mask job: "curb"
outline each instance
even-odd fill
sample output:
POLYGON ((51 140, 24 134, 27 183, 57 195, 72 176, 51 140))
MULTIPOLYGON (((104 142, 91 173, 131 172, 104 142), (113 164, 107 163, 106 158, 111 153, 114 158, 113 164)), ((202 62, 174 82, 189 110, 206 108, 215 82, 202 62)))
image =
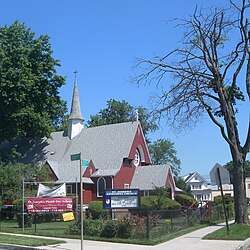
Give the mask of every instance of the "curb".
POLYGON ((0 246, 0 250, 31 250, 38 249, 33 247, 28 247, 20 245, 6 244, 2 244, 1 242, 0 246))
POLYGON ((235 249, 237 250, 246 250, 250 249, 250 238, 249 238, 246 240, 240 245, 235 249))

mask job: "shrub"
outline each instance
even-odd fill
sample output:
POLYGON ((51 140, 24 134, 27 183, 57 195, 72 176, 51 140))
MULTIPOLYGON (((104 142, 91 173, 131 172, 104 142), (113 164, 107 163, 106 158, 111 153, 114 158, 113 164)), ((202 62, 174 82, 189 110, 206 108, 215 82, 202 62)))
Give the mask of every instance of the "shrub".
POLYGON ((93 219, 98 219, 102 217, 103 218, 107 218, 108 216, 108 210, 104 209, 103 208, 103 203, 100 201, 93 201, 89 204, 88 209, 89 214, 90 212, 90 217, 93 219))
POLYGON ((195 203, 195 207, 199 206, 198 205, 198 202, 195 200, 193 196, 182 194, 177 194, 176 197, 176 201, 180 203, 182 206, 189 207, 193 204, 195 203))
POLYGON ((14 212, 13 206, 2 206, 0 209, 0 220, 3 219, 10 220, 14 218, 15 210, 14 212))
MULTIPOLYGON (((84 235, 93 236, 100 236, 100 235, 102 231, 102 221, 100 220, 84 219, 83 222, 83 233, 84 235)), ((76 235, 81 233, 81 226, 80 219, 79 219, 69 226, 68 232, 76 235)))
POLYGON ((34 214, 33 219, 33 223, 38 224, 45 222, 44 221, 44 219, 45 215, 43 214, 34 214))
POLYGON ((106 220, 100 236, 102 237, 111 238, 115 237, 118 231, 118 222, 115 220, 106 220))
POLYGON ((153 214, 153 215, 149 217, 149 228, 151 229, 156 226, 158 222, 159 222, 161 218, 160 215, 156 214, 153 214))
MULTIPOLYGON (((213 205, 215 206, 222 205, 222 199, 221 195, 214 197, 214 200, 213 205)), ((234 202, 234 197, 229 196, 225 195, 224 194, 224 198, 225 204, 229 204, 234 202)))
POLYGON ((83 220, 83 231, 84 235, 93 236, 100 236, 100 235, 102 231, 102 222, 101 220, 97 220, 85 219, 87 220, 83 220))
POLYGON ((47 222, 51 222, 54 218, 54 214, 45 214, 44 217, 44 221, 47 222))
POLYGON ((124 238, 124 239, 132 237, 131 236, 131 228, 130 221, 127 219, 125 218, 118 221, 118 229, 117 236, 120 238, 124 238))
POLYGON ((118 221, 118 229, 117 236, 120 238, 128 238, 132 237, 137 238, 144 238, 146 234, 146 217, 138 217, 140 216, 129 214, 131 215, 129 215, 118 221))
POLYGON ((67 231, 71 234, 72 234, 76 235, 81 234, 81 227, 80 220, 76 220, 73 224, 70 225, 67 231))
MULTIPOLYGON (((32 225, 33 220, 33 216, 34 215, 30 214, 25 213, 24 216, 24 227, 31 227, 32 225)), ((23 226, 23 217, 22 213, 17 213, 17 220, 19 228, 22 228, 23 226)))
POLYGON ((159 207, 159 197, 155 196, 143 196, 145 197, 141 197, 141 204, 142 208, 150 210, 157 210, 174 209, 179 209, 181 206, 181 204, 176 201, 173 200, 166 197, 162 197, 161 203, 159 207))

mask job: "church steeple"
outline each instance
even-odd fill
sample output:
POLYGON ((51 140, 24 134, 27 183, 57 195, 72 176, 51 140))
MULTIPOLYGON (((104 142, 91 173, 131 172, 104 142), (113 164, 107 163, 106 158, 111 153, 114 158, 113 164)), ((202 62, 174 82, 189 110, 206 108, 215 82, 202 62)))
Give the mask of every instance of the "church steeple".
POLYGON ((84 120, 81 113, 80 105, 80 101, 79 96, 77 83, 76 76, 77 71, 75 71, 75 78, 73 94, 72 100, 71 111, 70 115, 68 119, 68 135, 70 138, 71 139, 78 135, 81 131, 83 128, 83 122, 84 120))

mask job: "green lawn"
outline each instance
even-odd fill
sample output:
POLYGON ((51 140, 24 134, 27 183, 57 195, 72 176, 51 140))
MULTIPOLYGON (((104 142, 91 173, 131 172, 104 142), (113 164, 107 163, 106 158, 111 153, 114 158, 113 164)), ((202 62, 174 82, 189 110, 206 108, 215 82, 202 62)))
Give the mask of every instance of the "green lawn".
POLYGON ((0 227, 0 231, 4 232, 20 234, 32 235, 47 236, 53 237, 70 238, 79 238, 80 240, 80 236, 76 235, 75 237, 68 233, 67 234, 67 230, 72 222, 61 222, 63 221, 56 222, 44 223, 40 223, 36 225, 33 224, 32 227, 25 228, 23 231, 23 229, 18 227, 17 222, 16 222, 12 220, 8 220, 4 221, 1 221, 0 227))
MULTIPOLYGON (((67 230, 71 224, 75 222, 61 222, 63 221, 46 223, 37 224, 35 229, 34 223, 31 228, 25 228, 24 232, 22 229, 18 227, 16 221, 1 221, 0 228, 0 232, 5 232, 19 234, 47 236, 59 238, 71 238, 80 239, 81 236, 79 235, 70 234, 67 230)), ((111 239, 106 238, 86 236, 83 238, 87 240, 106 241, 113 242, 128 243, 146 245, 155 245, 161 243, 193 231, 205 226, 206 225, 194 225, 196 226, 186 228, 178 231, 172 232, 167 232, 167 233, 158 237, 150 240, 144 239, 129 239, 109 238, 111 239)))
MULTIPOLYGON (((24 232, 20 227, 18 227, 16 222, 12 221, 2 221, 0 225, 0 231, 19 234, 34 235, 47 236, 59 238, 71 238, 80 239, 80 235, 76 235, 70 234, 67 230, 70 224, 75 222, 54 222, 37 224, 35 229, 35 224, 30 228, 25 228, 24 232)), ((159 233, 157 238, 151 238, 150 240, 144 239, 125 239, 111 238, 111 239, 96 237, 84 236, 84 239, 114 242, 128 243, 148 245, 155 245, 172 239, 209 225, 203 224, 201 225, 196 225, 192 227, 188 227, 177 231, 167 232, 163 235, 159 233)), ((244 240, 250 237, 250 226, 244 225, 230 225, 229 235, 227 235, 226 227, 208 235, 203 239, 235 240, 244 240)), ((32 239, 30 240, 36 243, 31 243, 29 246, 48 244, 55 244, 59 242, 53 243, 48 243, 42 240, 36 244, 37 239, 32 239)), ((21 238, 17 239, 19 243, 14 242, 11 244, 23 244, 27 245, 27 239, 23 242, 22 236, 21 238)), ((150 233, 155 234, 159 230, 164 230, 160 226, 158 230, 157 227, 150 233)), ((12 243, 10 242, 4 242, 7 243, 12 243)))
POLYGON ((54 240, 39 238, 28 237, 22 236, 9 235, 1 234, 0 232, 0 243, 12 244, 17 245, 22 245, 35 247, 40 246, 51 245, 63 243, 66 241, 58 240, 54 240))
POLYGON ((232 224, 230 225, 229 226, 229 233, 227 233, 227 228, 225 227, 214 232, 205 236, 203 239, 220 240, 243 240, 243 241, 250 237, 250 225, 240 224, 232 224))

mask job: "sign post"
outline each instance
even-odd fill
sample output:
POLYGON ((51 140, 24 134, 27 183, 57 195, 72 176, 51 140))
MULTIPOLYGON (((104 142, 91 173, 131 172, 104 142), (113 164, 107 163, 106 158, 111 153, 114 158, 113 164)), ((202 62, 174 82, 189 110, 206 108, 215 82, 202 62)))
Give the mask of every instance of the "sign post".
POLYGON ((24 199, 24 176, 22 179, 22 228, 24 232, 25 225, 23 224, 25 224, 24 211, 25 208, 24 203, 25 202, 24 199))
POLYGON ((83 250, 83 202, 82 185, 83 185, 82 178, 82 168, 81 153, 77 153, 79 154, 74 154, 70 155, 71 161, 74 161, 79 160, 80 166, 80 212, 81 228, 81 250, 83 250))
POLYGON ((228 170, 221 166, 220 164, 216 163, 216 164, 210 172, 210 176, 212 185, 218 185, 220 188, 222 201, 225 218, 227 231, 227 234, 229 234, 229 231, 228 218, 226 210, 224 197, 223 192, 223 188, 222 184, 229 184, 230 182, 230 178, 228 170))
POLYGON ((229 234, 229 231, 228 218, 226 210, 224 197, 223 192, 222 184, 221 179, 220 170, 218 166, 217 171, 219 182, 219 184, 221 192, 222 201, 224 212, 226 222, 227 234, 229 234))

